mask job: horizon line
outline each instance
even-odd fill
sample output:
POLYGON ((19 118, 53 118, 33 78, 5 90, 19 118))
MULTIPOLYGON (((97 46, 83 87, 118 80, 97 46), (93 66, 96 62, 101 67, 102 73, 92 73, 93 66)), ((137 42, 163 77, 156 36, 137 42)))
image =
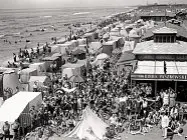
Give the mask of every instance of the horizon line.
POLYGON ((105 8, 109 8, 112 7, 110 8, 115 7, 130 7, 128 8, 132 7, 136 7, 141 6, 143 5, 124 5, 114 6, 110 5, 112 6, 79 6, 75 7, 77 6, 73 6, 59 7, 52 7, 54 8, 48 7, 40 7, 42 8, 38 7, 34 8, 35 7, 27 8, 0 8, 0 10, 23 10, 38 9, 55 9, 70 8, 103 8, 101 7, 105 8))

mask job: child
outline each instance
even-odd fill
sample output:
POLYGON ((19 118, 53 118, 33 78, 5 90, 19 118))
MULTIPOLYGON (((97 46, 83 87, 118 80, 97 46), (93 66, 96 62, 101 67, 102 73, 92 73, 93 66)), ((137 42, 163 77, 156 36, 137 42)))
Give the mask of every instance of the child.
MULTIPOLYGON (((171 140, 173 140, 174 133, 175 134, 180 134, 180 136, 183 132, 183 129, 181 128, 176 132, 172 130, 172 129, 168 127, 167 132, 167 136, 168 137, 164 138, 164 140, 168 138, 171 140)), ((186 137, 185 136, 185 138, 186 138, 186 137)))

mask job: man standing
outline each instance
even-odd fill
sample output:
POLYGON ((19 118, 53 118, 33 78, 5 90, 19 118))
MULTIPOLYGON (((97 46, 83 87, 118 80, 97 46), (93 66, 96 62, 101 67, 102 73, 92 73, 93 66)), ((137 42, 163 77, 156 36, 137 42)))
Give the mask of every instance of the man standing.
POLYGON ((161 124, 163 132, 163 136, 166 140, 167 136, 167 131, 169 124, 169 120, 168 113, 166 112, 164 112, 161 119, 161 124))
POLYGON ((38 86, 37 81, 35 81, 33 87, 33 92, 38 92, 38 86))
POLYGON ((20 124, 18 120, 17 120, 12 124, 12 128, 14 132, 13 139, 14 140, 14 139, 18 139, 19 138, 19 134, 18 136, 19 132, 20 124))
POLYGON ((13 58, 15 63, 17 60, 16 59, 16 55, 17 54, 13 53, 13 58))
POLYGON ((9 124, 7 120, 4 124, 2 130, 3 128, 4 136, 4 140, 6 140, 6 138, 9 138, 9 140, 10 140, 10 124, 9 124))

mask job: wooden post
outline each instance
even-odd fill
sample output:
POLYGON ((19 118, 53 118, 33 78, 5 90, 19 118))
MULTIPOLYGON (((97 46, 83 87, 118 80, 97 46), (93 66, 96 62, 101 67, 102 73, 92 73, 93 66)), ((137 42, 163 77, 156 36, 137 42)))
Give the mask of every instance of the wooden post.
POLYGON ((177 81, 175 81, 175 93, 177 93, 177 81))
POLYGON ((155 96, 157 96, 157 81, 153 82, 155 83, 155 96))

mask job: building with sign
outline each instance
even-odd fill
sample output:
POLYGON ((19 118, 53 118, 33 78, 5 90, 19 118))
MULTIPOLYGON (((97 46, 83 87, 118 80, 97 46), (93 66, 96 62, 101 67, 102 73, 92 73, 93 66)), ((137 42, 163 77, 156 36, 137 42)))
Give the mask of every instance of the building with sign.
POLYGON ((139 15, 140 19, 143 19, 145 21, 151 20, 158 21, 164 21, 169 20, 175 18, 176 18, 176 14, 172 12, 168 12, 160 11, 154 10, 156 11, 148 12, 141 12, 139 15))
POLYGON ((176 91, 176 92, 180 92, 182 94, 187 93, 187 87, 185 90, 185 88, 187 84, 187 42, 177 40, 177 30, 170 28, 166 27, 162 27, 153 31, 153 40, 142 42, 137 44, 137 45, 133 52, 135 54, 137 61, 138 59, 135 70, 132 72, 131 77, 132 82, 145 83, 149 83, 153 86, 154 90, 154 93, 158 93, 161 89, 166 89, 170 87, 176 91))

